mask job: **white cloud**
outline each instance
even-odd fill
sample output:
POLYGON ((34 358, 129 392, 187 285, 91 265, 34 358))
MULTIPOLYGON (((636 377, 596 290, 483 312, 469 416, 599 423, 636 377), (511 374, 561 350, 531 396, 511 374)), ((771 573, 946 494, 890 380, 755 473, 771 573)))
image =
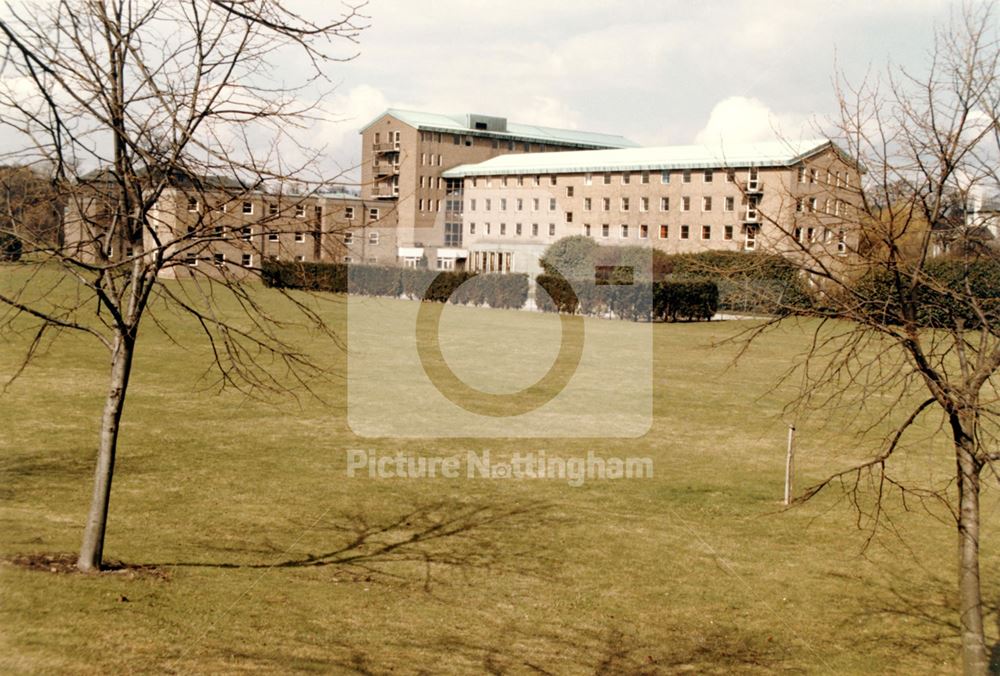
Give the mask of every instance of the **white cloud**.
POLYGON ((695 134, 694 143, 710 145, 755 142, 782 139, 796 139, 820 135, 819 132, 806 116, 786 113, 776 114, 768 106, 758 99, 739 96, 731 96, 720 101, 714 106, 705 125, 695 134))

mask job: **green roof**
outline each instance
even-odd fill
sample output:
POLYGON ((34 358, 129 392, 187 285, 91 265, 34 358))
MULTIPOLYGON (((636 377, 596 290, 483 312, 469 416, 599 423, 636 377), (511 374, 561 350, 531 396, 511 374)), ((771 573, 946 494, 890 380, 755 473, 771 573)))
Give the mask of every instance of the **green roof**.
POLYGON ((449 178, 472 176, 566 173, 590 173, 632 171, 653 171, 732 167, 746 167, 791 166, 804 159, 835 145, 829 139, 811 139, 794 142, 782 141, 711 146, 693 145, 562 152, 512 154, 499 156, 480 163, 461 165, 448 170, 442 176, 449 178))
POLYGON ((385 115, 390 115, 415 128, 422 130, 439 131, 523 141, 553 143, 592 148, 622 148, 637 147, 638 144, 620 135, 616 135, 508 122, 502 118, 490 118, 505 122, 506 131, 476 129, 469 125, 469 115, 431 113, 390 108, 363 127, 362 132, 385 115))

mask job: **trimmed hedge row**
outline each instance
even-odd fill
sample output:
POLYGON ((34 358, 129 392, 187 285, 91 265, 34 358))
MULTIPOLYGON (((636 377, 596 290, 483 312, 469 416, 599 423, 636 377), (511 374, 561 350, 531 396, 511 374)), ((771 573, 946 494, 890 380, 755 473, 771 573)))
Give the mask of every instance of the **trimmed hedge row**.
POLYGON ((487 305, 491 307, 517 309, 524 306, 528 295, 528 277, 522 274, 476 273, 333 263, 269 262, 262 267, 262 277, 266 286, 277 288, 288 288, 372 296, 403 297, 456 304, 487 305))
POLYGON ((890 271, 882 270, 871 273, 860 280, 854 290, 861 300, 856 307, 861 316, 867 320, 887 324, 901 324, 908 318, 919 326, 931 328, 954 328, 977 329, 982 327, 983 317, 994 327, 1000 323, 1000 261, 989 259, 970 261, 947 259, 937 259, 926 262, 921 269, 917 284, 912 284, 912 272, 904 276, 901 284, 897 285, 890 271))
POLYGON ((611 313, 622 319, 634 320, 695 321, 712 319, 718 308, 719 294, 717 285, 712 280, 692 279, 680 279, 648 283, 641 282, 628 285, 598 284, 591 280, 576 280, 571 283, 561 276, 544 274, 537 277, 536 304, 541 311, 601 315, 611 313))

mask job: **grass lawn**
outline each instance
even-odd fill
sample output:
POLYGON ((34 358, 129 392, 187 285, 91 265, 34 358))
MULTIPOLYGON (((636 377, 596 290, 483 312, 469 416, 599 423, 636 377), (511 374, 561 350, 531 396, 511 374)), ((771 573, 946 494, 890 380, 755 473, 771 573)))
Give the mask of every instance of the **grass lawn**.
MULTIPOLYGON (((712 346, 746 326, 739 322, 654 325, 653 428, 639 439, 359 439, 348 427, 346 386, 338 376, 319 386, 322 399, 259 401, 212 389, 205 377, 208 350, 192 322, 162 314, 178 345, 151 323, 144 327, 123 424, 105 556, 130 567, 93 576, 30 570, 9 562, 21 555, 73 553, 79 545, 89 492, 108 359, 91 339, 66 335, 0 397, 0 559, 0 669, 3 673, 190 672, 481 673, 932 673, 956 671, 958 654, 955 605, 955 535, 936 507, 888 500, 892 529, 881 530, 868 548, 852 507, 833 492, 790 512, 780 509, 787 419, 781 411, 795 387, 774 388, 778 375, 807 344, 806 328, 788 324, 732 366, 734 345, 712 346), (486 450, 499 459, 527 449, 555 456, 649 456, 656 467, 653 479, 585 482, 468 479, 388 480, 345 476, 347 449, 435 456, 486 450)), ((864 455, 853 431, 872 414, 832 409, 827 415, 798 421, 798 486, 864 455)), ((549 315, 449 307, 449 318, 493 337, 543 335, 554 326, 549 315)), ((898 471, 925 481, 945 482, 953 464, 945 444, 914 438, 898 471)), ((1000 599, 997 490, 984 495, 983 578, 987 603, 1000 599)), ((340 375, 347 360, 338 348, 302 330, 296 339, 340 375)), ((0 351, 0 375, 13 373, 29 337, 6 341, 0 351)), ((552 344, 518 340, 518 360, 552 359, 552 344)), ((587 335, 613 342, 625 323, 589 320, 587 335)), ((405 301, 371 301, 389 328, 405 301)), ((325 311, 345 334, 343 305, 327 304, 325 311)), ((449 345, 445 355, 459 361, 474 345, 449 345)), ((278 313, 285 311, 276 292, 261 290, 278 313)), ((996 641, 997 616, 992 610, 988 622, 991 644, 996 641)), ((370 341, 380 341, 380 323, 371 322, 370 341)))

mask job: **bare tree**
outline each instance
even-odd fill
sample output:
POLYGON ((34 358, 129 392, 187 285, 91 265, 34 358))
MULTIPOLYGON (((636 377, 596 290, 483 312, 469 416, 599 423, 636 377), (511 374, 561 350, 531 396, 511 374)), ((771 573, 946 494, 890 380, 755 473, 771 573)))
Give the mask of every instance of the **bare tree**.
MULTIPOLYGON (((118 435, 141 324, 159 321, 156 313, 181 311, 199 324, 211 346, 220 385, 238 387, 250 394, 286 389, 288 382, 303 384, 320 368, 282 337, 282 323, 259 302, 252 283, 254 266, 228 265, 225 251, 254 251, 256 238, 282 231, 311 204, 308 169, 318 155, 296 143, 292 131, 308 126, 318 112, 309 100, 331 63, 348 59, 364 18, 348 5, 330 22, 318 23, 290 11, 278 0, 32 0, 0 9, 1 69, 0 120, 11 136, 23 142, 10 156, 16 162, 54 167, 51 178, 66 209, 66 245, 60 246, 14 227, 35 267, 21 266, 17 290, 0 296, 0 327, 9 331, 34 331, 25 364, 39 345, 68 330, 93 336, 110 354, 109 385, 101 421, 93 493, 78 563, 83 572, 101 567, 118 435), (300 81, 288 85, 289 70, 274 72, 281 60, 292 63, 300 81), (291 144, 299 162, 293 165, 279 152, 291 144), (254 227, 243 217, 256 209, 254 227), (239 308, 238 318, 224 308, 239 308)), ((335 338, 316 309, 293 299, 306 321, 335 338)), ((318 213, 307 214, 318 249, 324 235, 318 213)))
MULTIPOLYGON (((980 583, 980 494, 985 473, 997 480, 999 406, 997 372, 1000 365, 1000 260, 991 240, 999 233, 977 226, 973 232, 966 217, 974 194, 1000 191, 1000 62, 996 17, 991 4, 968 5, 937 36, 925 74, 891 68, 884 77, 869 77, 857 87, 838 81, 840 108, 837 139, 845 154, 856 159, 865 178, 853 188, 842 215, 848 236, 834 241, 802 235, 823 228, 826 215, 793 208, 794 218, 763 214, 779 235, 775 247, 793 261, 814 290, 813 304, 786 308, 798 315, 819 317, 809 350, 789 374, 801 379, 803 396, 794 403, 801 411, 872 410, 875 422, 864 430, 880 439, 871 457, 808 487, 798 499, 803 502, 826 490, 842 490, 873 530, 887 519, 885 499, 891 494, 944 507, 956 526, 959 558, 958 592, 964 673, 985 674, 988 667, 980 583), (947 436, 954 454, 955 472, 941 481, 917 485, 895 470, 894 459, 935 411, 940 417, 938 432, 947 436)), ((776 319, 750 331, 750 342, 785 320, 776 319)))

